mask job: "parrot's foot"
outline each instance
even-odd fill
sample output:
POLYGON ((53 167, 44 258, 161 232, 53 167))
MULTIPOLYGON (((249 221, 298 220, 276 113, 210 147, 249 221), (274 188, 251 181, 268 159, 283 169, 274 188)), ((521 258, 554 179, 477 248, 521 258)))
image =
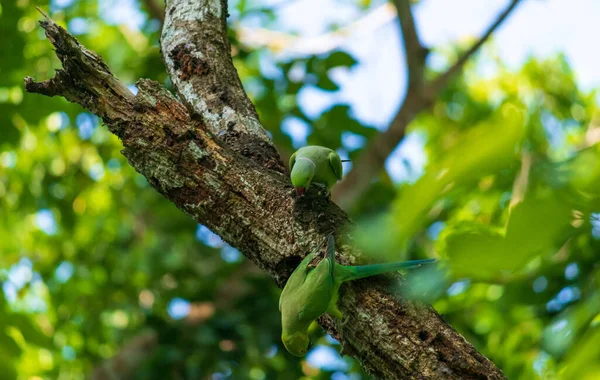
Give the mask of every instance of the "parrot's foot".
POLYGON ((348 322, 350 318, 351 317, 347 316, 346 317, 342 319, 341 324, 342 327, 344 327, 348 322))
POLYGON ((325 197, 323 196, 330 198, 331 194, 327 186, 323 184, 318 183, 314 183, 314 186, 319 189, 318 190, 317 193, 319 197, 325 197))
POLYGON ((348 322, 350 318, 351 317, 347 316, 344 318, 340 319, 339 328, 338 327, 339 337, 339 342, 341 346, 341 350, 340 352, 341 356, 347 355, 352 356, 352 349, 350 349, 349 345, 344 342, 344 333, 343 331, 344 327, 348 322))

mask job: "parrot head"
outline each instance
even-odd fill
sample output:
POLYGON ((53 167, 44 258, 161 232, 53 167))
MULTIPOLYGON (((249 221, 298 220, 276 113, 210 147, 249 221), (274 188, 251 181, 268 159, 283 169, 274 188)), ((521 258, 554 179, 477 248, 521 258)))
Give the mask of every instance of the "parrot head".
POLYGON ((309 349, 309 336, 305 333, 301 333, 297 332, 290 335, 282 334, 282 340, 287 350, 293 355, 298 357, 302 357, 306 355, 309 349))
POLYGON ((315 164, 310 160, 302 157, 297 159, 295 164, 292 169, 291 174, 291 180, 294 187, 298 195, 303 195, 306 190, 309 186, 311 182, 314 175, 315 169, 315 164))

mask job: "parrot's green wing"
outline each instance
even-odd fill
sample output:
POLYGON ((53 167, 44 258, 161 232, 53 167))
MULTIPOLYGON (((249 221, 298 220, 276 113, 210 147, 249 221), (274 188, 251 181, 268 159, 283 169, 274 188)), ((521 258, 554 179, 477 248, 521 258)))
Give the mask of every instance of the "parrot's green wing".
POLYGON ((289 163, 289 170, 291 171, 295 163, 296 159, 297 151, 290 156, 289 163))
POLYGON ((329 155, 329 163, 335 175, 338 180, 341 180, 342 178, 343 173, 342 162, 339 156, 336 152, 331 152, 329 155))
POLYGON ((279 303, 280 311, 284 312, 284 302, 287 309, 292 308, 295 320, 309 322, 317 318, 325 312, 331 296, 333 287, 333 279, 331 275, 334 264, 329 257, 325 257, 315 268, 308 265, 314 257, 314 253, 310 253, 291 275, 282 292, 279 303))
POLYGON ((310 270, 308 266, 314 257, 316 250, 307 255, 293 272, 286 283, 281 294, 279 301, 279 310, 282 311, 282 304, 286 298, 290 298, 289 297, 288 293, 298 288, 302 285, 305 280, 307 275, 310 270))
POLYGON ((298 317, 301 320, 311 321, 317 318, 325 312, 328 304, 331 297, 334 284, 334 280, 331 274, 335 265, 329 257, 325 257, 316 267, 310 270, 306 280, 300 292, 305 294, 303 298, 305 302, 299 310, 298 317))
MULTIPOLYGON (((326 241, 328 250, 331 237, 331 235, 321 243, 310 253, 305 257, 293 272, 285 285, 279 300, 279 309, 281 312, 282 306, 282 302, 287 298, 293 298, 288 293, 300 289, 306 280, 309 273, 316 268, 310 268, 309 265, 326 241)), ((334 259, 330 264, 332 268, 329 270, 333 270, 334 264, 334 259)), ((335 246, 334 248, 333 247, 335 253, 335 246)))

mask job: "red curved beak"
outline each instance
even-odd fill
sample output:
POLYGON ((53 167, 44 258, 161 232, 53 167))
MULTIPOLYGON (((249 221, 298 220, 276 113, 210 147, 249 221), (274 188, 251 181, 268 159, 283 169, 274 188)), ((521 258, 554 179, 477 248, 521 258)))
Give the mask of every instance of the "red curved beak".
POLYGON ((304 195, 305 191, 305 188, 303 187, 295 187, 296 193, 299 195, 304 195))

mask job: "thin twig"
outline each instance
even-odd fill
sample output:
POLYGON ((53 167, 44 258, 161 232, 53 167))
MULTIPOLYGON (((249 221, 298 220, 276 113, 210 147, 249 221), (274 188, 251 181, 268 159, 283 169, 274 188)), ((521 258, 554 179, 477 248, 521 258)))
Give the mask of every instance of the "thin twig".
POLYGON ((434 93, 438 93, 444 87, 453 76, 459 72, 472 55, 476 53, 498 28, 508 17, 521 1, 522 0, 512 0, 508 7, 499 15, 494 23, 490 25, 486 31, 467 51, 463 53, 451 67, 447 71, 440 75, 429 85, 434 93))

